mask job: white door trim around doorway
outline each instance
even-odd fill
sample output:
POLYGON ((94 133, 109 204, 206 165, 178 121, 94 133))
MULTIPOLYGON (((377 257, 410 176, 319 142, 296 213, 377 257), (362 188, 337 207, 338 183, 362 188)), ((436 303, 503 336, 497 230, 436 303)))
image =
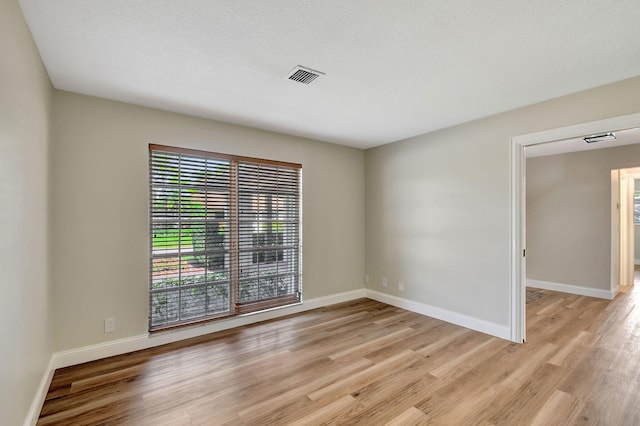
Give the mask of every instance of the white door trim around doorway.
MULTIPOLYGON (((510 326, 511 340, 515 342, 523 342, 526 337, 525 321, 526 271, 524 251, 526 247, 525 218, 525 147, 535 145, 608 132, 640 127, 640 113, 606 119, 512 137, 511 142, 511 268, 511 305, 510 326)), ((614 279, 619 273, 612 273, 612 290, 614 290, 614 279)), ((617 268, 612 262, 612 269, 617 268)))
MULTIPOLYGON (((621 286, 632 286, 634 282, 635 244, 634 202, 635 184, 635 180, 640 179, 640 167, 630 167, 614 170, 612 170, 612 192, 617 189, 617 200, 612 200, 612 212, 616 208, 617 219, 616 224, 619 231, 619 239, 613 241, 619 245, 619 279, 618 281, 621 286), (614 171, 618 179, 617 188, 613 186, 614 171)), ((614 214, 612 213, 612 237, 614 236, 613 228, 614 222, 614 214)))

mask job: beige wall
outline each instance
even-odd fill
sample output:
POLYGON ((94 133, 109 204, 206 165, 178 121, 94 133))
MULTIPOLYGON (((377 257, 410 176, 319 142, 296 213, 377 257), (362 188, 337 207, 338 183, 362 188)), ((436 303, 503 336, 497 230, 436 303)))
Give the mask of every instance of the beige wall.
POLYGON ((640 111, 640 77, 556 99, 366 151, 366 271, 370 276, 368 287, 478 319, 505 326, 509 324, 510 267, 510 137, 518 135, 632 113, 640 111), (383 289, 380 284, 382 277, 389 278, 389 289, 383 289), (396 283, 401 280, 405 283, 405 291, 399 294, 396 283))
POLYGON ((611 290, 611 170, 632 167, 640 165, 640 144, 533 158, 526 160, 526 194, 527 278, 537 280, 605 290, 611 290))
POLYGON ((51 355, 49 324, 50 320, 50 290, 48 272, 48 238, 49 232, 47 214, 48 205, 47 186, 51 86, 16 1, 0 0, 0 272, 0 398, 0 425, 22 425, 51 355))
POLYGON ((52 165, 52 222, 53 236, 52 268, 54 287, 55 325, 54 344, 57 351, 143 334, 147 331, 148 284, 148 143, 154 143, 300 163, 303 167, 303 296, 307 299, 363 288, 364 262, 364 153, 360 150, 150 109, 55 90, 52 165), (103 319, 107 317, 115 317, 117 329, 113 334, 103 334, 103 319))

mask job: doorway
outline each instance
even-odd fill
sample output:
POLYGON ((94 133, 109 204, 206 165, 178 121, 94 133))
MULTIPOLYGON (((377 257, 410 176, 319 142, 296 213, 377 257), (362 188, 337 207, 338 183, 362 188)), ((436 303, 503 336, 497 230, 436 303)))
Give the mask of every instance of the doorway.
MULTIPOLYGON (((521 343, 526 340, 525 306, 526 284, 526 268, 525 193, 525 148, 547 144, 552 145, 568 140, 620 130, 640 128, 640 113, 629 115, 524 135, 513 137, 511 141, 511 167, 512 171, 511 200, 511 221, 512 225, 511 242, 511 308, 510 329, 512 341, 521 343)), ((612 263, 611 286, 618 285, 619 268, 612 263)))
POLYGON ((634 286, 636 264, 640 264, 640 167, 612 170, 612 195, 617 190, 618 200, 612 200, 612 251, 616 243, 619 248, 619 282, 621 286, 634 286), (614 220, 618 221, 617 226, 619 238, 616 242, 614 236, 614 220), (615 177, 618 181, 617 189, 614 180, 615 177), (614 212, 619 216, 614 218, 614 212))

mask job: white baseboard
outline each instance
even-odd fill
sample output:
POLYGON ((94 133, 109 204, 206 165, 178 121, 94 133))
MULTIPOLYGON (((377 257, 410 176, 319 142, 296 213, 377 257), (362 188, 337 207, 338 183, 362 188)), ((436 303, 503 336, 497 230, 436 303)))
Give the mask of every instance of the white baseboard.
POLYGON ((617 293, 618 289, 610 290, 597 289, 567 284, 544 281, 531 279, 527 279, 526 282, 527 287, 531 287, 567 293, 592 297, 610 300, 614 298, 617 293))
POLYGON ((616 285, 612 290, 611 292, 613 296, 612 296, 611 300, 612 299, 620 292, 620 285, 616 285))
MULTIPOLYGON (((202 325, 151 334, 148 333, 55 353, 52 357, 52 370, 91 361, 157 346, 263 321, 343 302, 365 297, 445 321, 505 339, 510 339, 510 327, 489 322, 461 314, 406 299, 367 289, 359 289, 351 291, 312 299, 296 305, 232 318, 208 323, 202 325)), ((48 384, 44 390, 45 394, 48 384)))
POLYGON ((343 302, 365 297, 365 289, 360 289, 307 300, 302 303, 287 307, 272 309, 267 311, 243 315, 191 327, 150 334, 148 333, 140 335, 55 353, 53 367, 55 369, 131 352, 204 335, 288 315, 343 302))
POLYGON ((145 334, 59 352, 53 354, 45 371, 24 422, 24 426, 32 426, 36 424, 54 374, 56 369, 148 348, 228 329, 271 319, 365 297, 365 289, 359 289, 352 291, 311 299, 296 305, 249 314, 192 327, 153 334, 145 334))
POLYGON ((308 300, 299 304, 257 313, 249 314, 192 327, 161 333, 139 335, 55 353, 50 357, 48 365, 43 375, 24 422, 24 426, 34 426, 38 421, 54 373, 56 369, 117 355, 157 346, 232 328, 319 308, 365 297, 365 289, 359 289, 308 300))
POLYGON ((45 370, 24 422, 23 426, 35 426, 37 422, 44 402, 53 377, 54 369, 54 355, 51 355, 47 366, 45 370))
POLYGON ((368 289, 359 289, 351 291, 312 299, 296 305, 232 318, 187 328, 152 334, 145 334, 54 353, 44 374, 24 423, 25 426, 35 425, 37 421, 54 373, 56 369, 174 342, 211 333, 267 320, 365 297, 468 328, 508 340, 510 339, 510 327, 493 323, 432 306, 368 289))
POLYGON ((366 297, 375 300, 417 313, 438 319, 464 327, 478 331, 507 340, 511 339, 510 327, 490 322, 451 311, 391 295, 373 290, 366 289, 366 297))

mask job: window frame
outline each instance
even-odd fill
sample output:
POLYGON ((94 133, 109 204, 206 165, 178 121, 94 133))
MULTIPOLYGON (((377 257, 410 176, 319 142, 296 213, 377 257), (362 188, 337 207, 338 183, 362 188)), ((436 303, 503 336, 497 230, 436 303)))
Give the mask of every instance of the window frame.
MULTIPOLYGON (((149 232, 148 329, 151 333, 287 306, 302 303, 302 164, 154 144, 149 144, 149 232), (191 221, 183 219, 182 189, 178 188, 178 219, 166 219, 165 224, 177 225, 178 233, 177 264, 179 270, 176 287, 154 289, 154 261, 159 258, 154 249, 155 226, 161 222, 153 216, 160 211, 155 208, 154 197, 159 188, 168 185, 153 182, 160 168, 154 170, 154 152, 175 156, 179 171, 172 171, 178 178, 178 187, 185 178, 180 168, 184 158, 228 162, 229 170, 228 204, 222 214, 228 235, 223 237, 223 248, 218 251, 223 254, 222 265, 228 259, 228 299, 229 310, 218 314, 207 314, 207 302, 209 295, 205 296, 204 314, 189 318, 180 318, 183 312, 182 301, 178 297, 177 320, 168 320, 159 324, 154 321, 154 295, 163 294, 167 297, 172 291, 181 294, 184 289, 182 274, 183 256, 182 249, 183 245, 182 228, 191 221), (269 231, 269 244, 256 245, 253 236, 253 248, 247 246, 247 232, 240 229, 242 224, 252 223, 240 217, 247 214, 241 209, 241 196, 260 200, 269 198, 269 209, 268 228, 275 229, 275 234, 269 231), (276 296, 243 301, 240 294, 241 280, 248 284, 255 283, 259 294, 262 283, 267 282, 276 289, 276 296), (250 253, 258 270, 255 280, 241 277, 245 269, 241 254, 250 253), (264 171, 266 176, 275 174, 276 178, 251 178, 247 172, 242 172, 243 167, 264 171), (266 263, 275 263, 275 273, 260 275, 260 262, 264 264, 262 269, 268 269, 266 263), (281 230, 284 226, 280 217, 281 211, 287 214, 287 231, 281 230), (278 269, 281 262, 290 271, 279 274, 278 269), (275 223, 272 214, 273 203, 276 207, 275 223), (283 235, 287 235, 288 244, 283 244, 283 235), (255 183, 256 187, 252 193, 251 183, 255 183), (270 190, 276 195, 265 195, 270 190), (289 190, 285 196, 279 192, 289 190), (279 294, 280 286, 285 293, 279 294), (288 255, 285 263, 285 249, 288 255)), ((205 266, 204 281, 195 286, 206 293, 209 287, 218 284, 207 281, 210 266, 205 266)), ((258 218, 256 224, 263 229, 261 201, 258 201, 257 211, 247 211, 258 218)), ((191 243, 192 253, 202 255, 209 261, 206 245, 203 253, 197 252, 194 239, 191 243)), ((207 205, 203 224, 206 230, 210 222, 206 214, 210 214, 207 205)), ((207 174, 211 170, 204 166, 201 173, 207 174)), ((222 198, 221 193, 211 192, 222 198)), ((203 193, 208 194, 206 185, 203 193)), ((207 230, 204 239, 208 237, 207 230)))

